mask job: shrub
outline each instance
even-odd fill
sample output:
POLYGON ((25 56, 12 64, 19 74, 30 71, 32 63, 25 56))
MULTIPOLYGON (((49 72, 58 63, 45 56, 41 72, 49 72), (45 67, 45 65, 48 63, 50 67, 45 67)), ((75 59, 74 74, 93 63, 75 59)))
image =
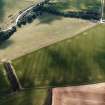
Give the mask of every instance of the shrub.
POLYGON ((35 19, 36 18, 36 14, 34 13, 32 13, 32 18, 35 19))
POLYGON ((6 31, 4 32, 0 32, 0 42, 2 42, 8 39, 11 35, 8 35, 10 34, 6 31))
POLYGON ((16 32, 17 31, 16 26, 13 26, 12 29, 13 32, 16 32))

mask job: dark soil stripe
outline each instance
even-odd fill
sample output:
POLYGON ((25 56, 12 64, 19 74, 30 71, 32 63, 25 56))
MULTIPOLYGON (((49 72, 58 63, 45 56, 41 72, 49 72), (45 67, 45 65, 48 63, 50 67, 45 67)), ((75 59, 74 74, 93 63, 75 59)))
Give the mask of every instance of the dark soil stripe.
POLYGON ((12 87, 13 91, 17 91, 22 89, 22 87, 19 81, 19 79, 18 79, 14 69, 11 63, 7 61, 3 62, 4 67, 7 74, 7 76, 12 87))

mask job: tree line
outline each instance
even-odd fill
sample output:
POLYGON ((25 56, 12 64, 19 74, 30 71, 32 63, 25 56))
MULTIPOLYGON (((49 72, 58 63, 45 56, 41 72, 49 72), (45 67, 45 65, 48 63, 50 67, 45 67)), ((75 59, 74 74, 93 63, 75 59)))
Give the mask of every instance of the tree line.
POLYGON ((68 17, 77 18, 87 19, 90 20, 90 19, 99 20, 100 18, 100 13, 96 12, 98 11, 85 10, 76 12, 74 11, 63 12, 59 11, 55 8, 54 7, 49 5, 49 1, 51 0, 46 0, 42 2, 41 2, 35 6, 29 11, 23 15, 19 18, 17 23, 16 26, 11 27, 11 29, 9 29, 6 31, 1 31, 0 34, 0 42, 2 42, 8 39, 16 32, 17 28, 17 27, 21 27, 22 25, 26 25, 26 23, 30 23, 39 16, 41 16, 43 12, 45 12, 60 16, 68 17))

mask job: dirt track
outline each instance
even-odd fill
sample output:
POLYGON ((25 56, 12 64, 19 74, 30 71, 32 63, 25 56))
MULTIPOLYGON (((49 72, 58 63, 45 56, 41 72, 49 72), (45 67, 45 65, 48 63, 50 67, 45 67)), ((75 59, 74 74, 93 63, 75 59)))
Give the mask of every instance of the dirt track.
POLYGON ((54 88, 53 90, 53 94, 52 105, 105 105, 105 83, 100 83, 98 84, 91 85, 75 86, 70 87, 58 88, 54 88))

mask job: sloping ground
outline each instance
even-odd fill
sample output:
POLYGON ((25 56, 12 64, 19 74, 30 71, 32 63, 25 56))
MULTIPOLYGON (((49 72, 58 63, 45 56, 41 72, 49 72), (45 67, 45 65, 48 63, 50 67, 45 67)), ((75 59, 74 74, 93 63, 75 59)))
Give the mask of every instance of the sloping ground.
POLYGON ((76 19, 64 18, 56 16, 45 14, 42 16, 38 18, 40 19, 34 20, 36 21, 29 25, 27 25, 19 29, 7 42, 5 42, 1 45, 0 46, 0 60, 5 59, 3 58, 10 59, 10 60, 26 54, 36 50, 43 47, 47 46, 54 43, 65 39, 70 38, 87 29, 97 24, 88 21, 76 19))
POLYGON ((99 83, 101 84, 87 85, 79 86, 75 86, 60 88, 54 88, 52 94, 53 94, 52 99, 52 105, 105 105, 105 83, 99 83))
POLYGON ((95 27, 86 31, 71 39, 67 39, 58 43, 56 43, 50 46, 40 49, 39 50, 28 54, 13 60, 13 64, 19 79, 20 79, 21 82, 23 87, 31 87, 46 86, 44 87, 51 86, 57 86, 74 85, 87 84, 92 83, 101 82, 105 81, 105 56, 104 58, 105 52, 105 29, 104 31, 105 26, 104 24, 102 25, 98 25, 95 27))

